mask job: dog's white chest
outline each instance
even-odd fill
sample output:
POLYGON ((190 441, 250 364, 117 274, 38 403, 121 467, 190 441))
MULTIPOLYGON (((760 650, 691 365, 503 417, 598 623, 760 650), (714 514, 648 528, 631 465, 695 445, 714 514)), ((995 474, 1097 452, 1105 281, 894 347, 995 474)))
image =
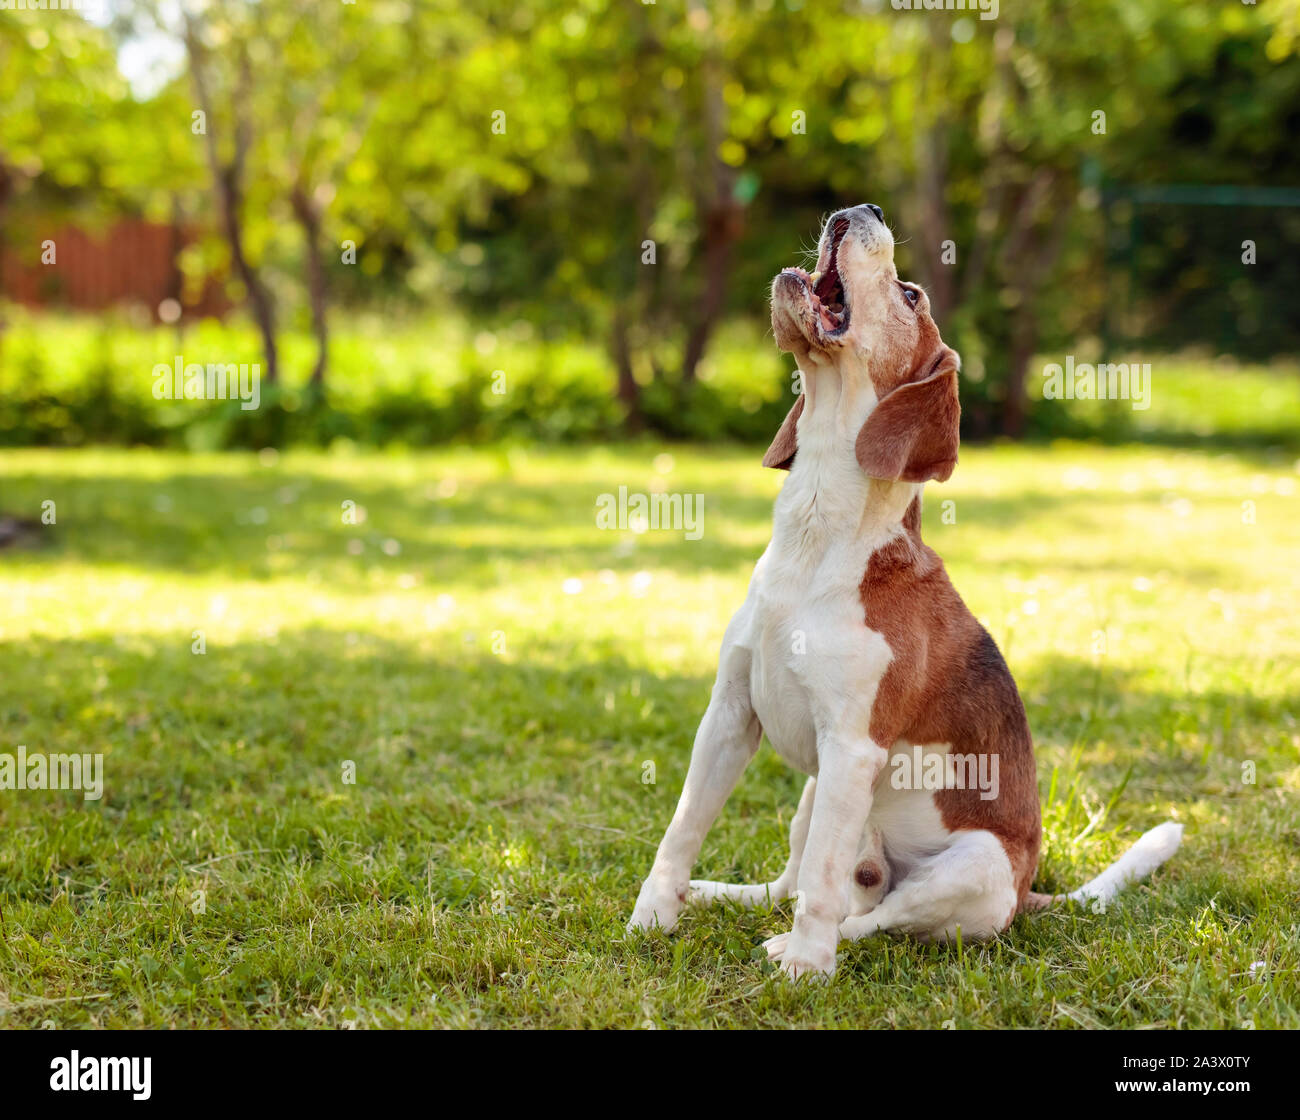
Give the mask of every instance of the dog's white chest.
POLYGON ((760 592, 754 598, 749 641, 752 657, 750 677, 751 702, 769 740, 780 755, 793 767, 807 774, 817 774, 816 729, 812 702, 806 684, 809 637, 817 634, 810 610, 778 586, 760 592))
POLYGON ((894 529, 882 534, 861 531, 856 519, 844 518, 842 531, 798 519, 799 506, 792 510, 779 509, 772 543, 757 566, 746 605, 748 615, 744 642, 751 652, 750 688, 752 705, 773 747, 790 765, 808 774, 818 773, 818 734, 860 741, 868 736, 872 701, 892 655, 882 635, 867 627, 859 588, 872 551, 893 537, 894 529))

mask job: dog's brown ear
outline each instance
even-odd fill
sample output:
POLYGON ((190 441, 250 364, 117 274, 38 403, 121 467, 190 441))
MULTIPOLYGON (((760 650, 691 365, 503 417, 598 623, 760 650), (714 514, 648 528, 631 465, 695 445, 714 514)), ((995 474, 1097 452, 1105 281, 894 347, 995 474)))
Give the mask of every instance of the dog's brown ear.
POLYGON ((923 368, 927 371, 919 379, 903 383, 880 401, 861 430, 856 442, 857 459, 864 470, 870 477, 908 482, 943 481, 949 478, 957 462, 959 440, 958 355, 950 348, 944 347, 923 368))
POLYGON ((797 450, 796 427, 804 406, 805 396, 801 393, 780 428, 762 461, 762 466, 789 471, 797 450))

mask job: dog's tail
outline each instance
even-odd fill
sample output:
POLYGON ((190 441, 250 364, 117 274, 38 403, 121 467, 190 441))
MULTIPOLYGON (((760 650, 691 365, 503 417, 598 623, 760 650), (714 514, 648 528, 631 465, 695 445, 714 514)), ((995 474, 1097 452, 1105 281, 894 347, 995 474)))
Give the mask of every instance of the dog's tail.
POLYGON ((1108 902, 1130 883, 1148 875, 1174 855, 1180 845, 1184 825, 1169 821, 1147 831, 1118 860, 1099 875, 1073 892, 1053 895, 1030 892, 1020 907, 1021 912, 1039 910, 1066 900, 1085 901, 1094 899, 1108 902))

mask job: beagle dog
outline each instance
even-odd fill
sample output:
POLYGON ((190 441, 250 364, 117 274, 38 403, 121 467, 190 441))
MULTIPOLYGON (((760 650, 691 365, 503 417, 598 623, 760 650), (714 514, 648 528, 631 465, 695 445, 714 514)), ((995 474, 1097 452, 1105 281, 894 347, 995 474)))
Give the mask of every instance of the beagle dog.
POLYGON ((833 974, 838 942, 895 930, 926 939, 985 939, 1004 931, 1018 913, 1064 899, 1109 899, 1126 883, 1151 871, 1176 851, 1183 827, 1171 822, 1150 830, 1110 869, 1067 897, 1031 893, 1040 846, 1041 819, 1031 735, 1017 687, 995 643, 956 593, 937 554, 920 540, 921 494, 926 480, 948 480, 959 454, 958 354, 943 343, 922 289, 897 277, 892 236, 879 207, 867 204, 834 213, 821 231, 816 272, 785 268, 772 287, 772 322, 778 346, 796 357, 804 388, 762 462, 790 473, 775 505, 772 541, 756 565, 746 599, 727 627, 712 697, 697 733, 683 791, 635 905, 628 929, 673 928, 684 905, 727 899, 758 906, 797 896, 792 930, 766 941, 768 954, 788 976, 833 974), (789 860, 775 882, 742 886, 689 879, 702 841, 765 733, 778 754, 808 777, 791 825, 789 860))

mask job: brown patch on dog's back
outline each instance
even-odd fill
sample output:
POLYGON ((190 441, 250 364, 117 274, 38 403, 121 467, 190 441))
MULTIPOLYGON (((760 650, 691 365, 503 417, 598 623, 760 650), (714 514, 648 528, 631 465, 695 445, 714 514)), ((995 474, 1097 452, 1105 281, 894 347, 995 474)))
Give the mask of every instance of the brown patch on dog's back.
POLYGON ((957 595, 938 556, 920 539, 920 497, 910 504, 903 521, 904 535, 872 555, 860 588, 867 626, 883 635, 894 655, 874 701, 870 731, 873 741, 888 750, 899 740, 914 744, 950 744, 952 754, 998 757, 998 796, 982 801, 979 789, 943 789, 934 794, 944 825, 951 831, 985 829, 999 836, 1013 869, 1018 903, 1026 898, 1036 867, 1041 838, 1041 815, 1031 737, 1018 689, 995 643, 957 595))

